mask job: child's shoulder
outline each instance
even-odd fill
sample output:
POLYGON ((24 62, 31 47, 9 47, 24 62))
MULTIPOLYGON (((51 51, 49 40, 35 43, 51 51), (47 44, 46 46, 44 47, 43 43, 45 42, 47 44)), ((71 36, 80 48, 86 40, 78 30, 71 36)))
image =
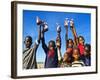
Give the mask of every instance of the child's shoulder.
POLYGON ((77 66, 84 66, 85 65, 83 61, 81 60, 77 60, 79 61, 73 61, 72 63, 73 67, 74 65, 77 66))
POLYGON ((24 50, 23 48, 23 53, 28 51, 28 52, 32 50, 34 48, 25 48, 24 50))

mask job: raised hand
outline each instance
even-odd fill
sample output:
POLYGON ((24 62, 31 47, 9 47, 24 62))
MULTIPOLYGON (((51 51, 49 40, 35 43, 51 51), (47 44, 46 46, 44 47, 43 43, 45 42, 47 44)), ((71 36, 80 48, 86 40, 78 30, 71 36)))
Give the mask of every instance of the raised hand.
POLYGON ((60 50, 61 46, 61 38, 60 34, 61 32, 61 27, 57 22, 57 33, 56 44, 57 48, 59 48, 60 50))
POLYGON ((78 39, 77 35, 76 30, 74 26, 74 20, 72 18, 70 21, 70 27, 72 31, 74 38, 74 43, 75 41, 74 46, 77 46, 78 44, 78 42, 77 37, 78 39))

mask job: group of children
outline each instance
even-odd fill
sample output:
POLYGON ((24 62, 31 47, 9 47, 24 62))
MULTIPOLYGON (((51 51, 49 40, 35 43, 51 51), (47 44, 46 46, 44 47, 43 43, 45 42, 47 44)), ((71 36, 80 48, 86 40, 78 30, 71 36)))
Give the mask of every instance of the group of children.
POLYGON ((91 66, 91 48, 90 44, 84 44, 85 42, 84 38, 81 36, 78 37, 78 42, 79 42, 77 46, 74 46, 73 44, 73 40, 71 39, 69 39, 67 43, 68 45, 68 46, 65 53, 64 54, 64 55, 59 66, 62 67, 73 67, 86 66, 91 66))
POLYGON ((90 66, 91 64, 91 48, 90 44, 85 44, 85 41, 83 37, 81 36, 78 37, 78 42, 79 42, 77 46, 74 46, 74 41, 72 39, 68 39, 67 42, 67 48, 65 52, 63 57, 62 58, 61 51, 61 40, 59 39, 56 40, 56 43, 54 40, 50 40, 47 47, 47 44, 46 46, 45 39, 45 32, 42 30, 41 32, 40 28, 39 26, 38 38, 35 42, 34 46, 32 47, 31 48, 32 42, 32 37, 30 36, 26 36, 24 43, 25 43, 25 47, 26 47, 24 51, 23 49, 23 69, 35 69, 37 68, 36 53, 38 47, 41 41, 42 45, 42 47, 44 51, 44 52, 46 55, 45 61, 44 68, 50 68, 65 67, 73 67, 86 66, 90 66))

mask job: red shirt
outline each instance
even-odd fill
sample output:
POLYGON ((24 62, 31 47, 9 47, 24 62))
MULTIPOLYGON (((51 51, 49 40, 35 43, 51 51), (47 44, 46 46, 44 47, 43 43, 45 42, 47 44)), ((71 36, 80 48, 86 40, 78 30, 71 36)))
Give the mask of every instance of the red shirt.
POLYGON ((52 57, 53 59, 55 51, 53 50, 49 50, 48 53, 48 57, 52 57))
POLYGON ((84 45, 80 44, 78 44, 78 47, 80 51, 80 55, 83 55, 84 53, 84 49, 85 51, 84 45))

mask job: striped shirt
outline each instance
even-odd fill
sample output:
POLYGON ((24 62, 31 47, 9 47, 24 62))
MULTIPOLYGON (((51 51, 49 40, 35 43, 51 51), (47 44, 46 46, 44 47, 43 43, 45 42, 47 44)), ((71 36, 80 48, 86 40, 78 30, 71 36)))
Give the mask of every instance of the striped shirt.
POLYGON ((78 61, 76 61, 72 62, 72 67, 80 67, 85 66, 84 62, 80 60, 78 61))
POLYGON ((23 51, 23 69, 33 69, 37 68, 36 54, 37 49, 39 45, 36 41, 34 45, 32 48, 27 48, 24 50, 23 51))

